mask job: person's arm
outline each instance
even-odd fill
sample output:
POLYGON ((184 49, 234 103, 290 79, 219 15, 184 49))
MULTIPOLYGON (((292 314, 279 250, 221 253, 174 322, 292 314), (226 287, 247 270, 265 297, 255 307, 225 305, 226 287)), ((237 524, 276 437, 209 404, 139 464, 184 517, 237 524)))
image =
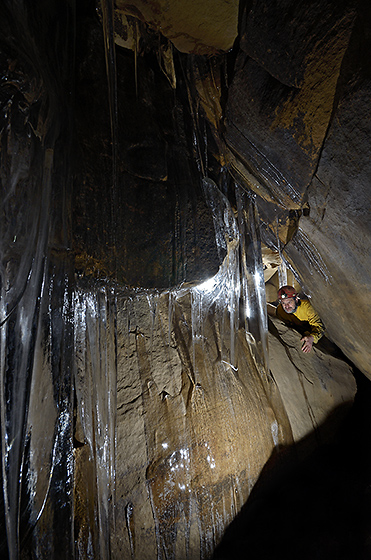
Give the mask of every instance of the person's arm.
POLYGON ((323 324, 319 316, 309 302, 306 305, 307 309, 306 310, 307 317, 306 319, 309 323, 310 327, 310 331, 307 333, 305 333, 305 336, 309 336, 313 337, 313 343, 317 343, 323 335, 325 329, 323 324))

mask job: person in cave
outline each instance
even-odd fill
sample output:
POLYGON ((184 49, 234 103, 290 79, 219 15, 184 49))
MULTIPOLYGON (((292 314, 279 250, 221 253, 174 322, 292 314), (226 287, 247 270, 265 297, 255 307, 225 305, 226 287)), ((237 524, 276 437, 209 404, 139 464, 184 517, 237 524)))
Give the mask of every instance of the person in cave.
POLYGON ((305 299, 301 299, 293 286, 284 286, 279 289, 278 294, 279 304, 276 311, 276 316, 287 325, 299 331, 302 336, 301 340, 302 344, 302 351, 308 353, 312 350, 313 344, 317 344, 323 336, 325 329, 323 324, 319 316, 314 309, 309 301, 305 299))

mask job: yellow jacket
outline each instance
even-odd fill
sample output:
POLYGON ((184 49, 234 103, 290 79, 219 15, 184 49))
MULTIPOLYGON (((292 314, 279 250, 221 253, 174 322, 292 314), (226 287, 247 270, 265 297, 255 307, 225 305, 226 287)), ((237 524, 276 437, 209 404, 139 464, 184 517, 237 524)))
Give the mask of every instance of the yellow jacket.
POLYGON ((289 326, 298 327, 304 336, 312 335, 315 343, 317 343, 324 333, 325 328, 319 316, 308 300, 299 300, 298 306, 295 312, 290 314, 286 313, 280 303, 278 306, 276 312, 277 317, 289 326))

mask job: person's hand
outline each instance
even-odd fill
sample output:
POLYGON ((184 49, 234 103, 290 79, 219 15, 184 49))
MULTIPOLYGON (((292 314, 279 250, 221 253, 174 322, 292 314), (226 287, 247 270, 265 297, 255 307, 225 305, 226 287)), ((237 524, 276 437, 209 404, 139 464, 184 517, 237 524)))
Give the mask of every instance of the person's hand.
POLYGON ((313 344, 314 339, 313 336, 309 335, 311 336, 305 336, 301 339, 302 345, 302 351, 306 353, 308 353, 311 351, 313 344))

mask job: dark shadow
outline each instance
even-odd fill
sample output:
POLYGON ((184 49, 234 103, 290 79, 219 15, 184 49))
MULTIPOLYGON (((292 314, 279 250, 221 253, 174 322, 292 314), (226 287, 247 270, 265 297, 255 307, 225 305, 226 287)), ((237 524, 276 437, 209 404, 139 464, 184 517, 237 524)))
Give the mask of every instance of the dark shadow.
MULTIPOLYGON (((306 438, 293 447, 281 449, 270 458, 250 496, 240 513, 227 529, 221 543, 214 552, 213 560, 281 560, 369 560, 371 556, 371 451, 369 441, 371 425, 371 383, 363 374, 356 373, 358 389, 354 404, 346 415, 332 442, 318 447, 316 451, 302 460, 298 459, 301 446, 307 447, 306 438)), ((333 423, 332 414, 324 424, 333 423)), ((336 410, 334 414, 340 414, 342 410, 336 410)))

